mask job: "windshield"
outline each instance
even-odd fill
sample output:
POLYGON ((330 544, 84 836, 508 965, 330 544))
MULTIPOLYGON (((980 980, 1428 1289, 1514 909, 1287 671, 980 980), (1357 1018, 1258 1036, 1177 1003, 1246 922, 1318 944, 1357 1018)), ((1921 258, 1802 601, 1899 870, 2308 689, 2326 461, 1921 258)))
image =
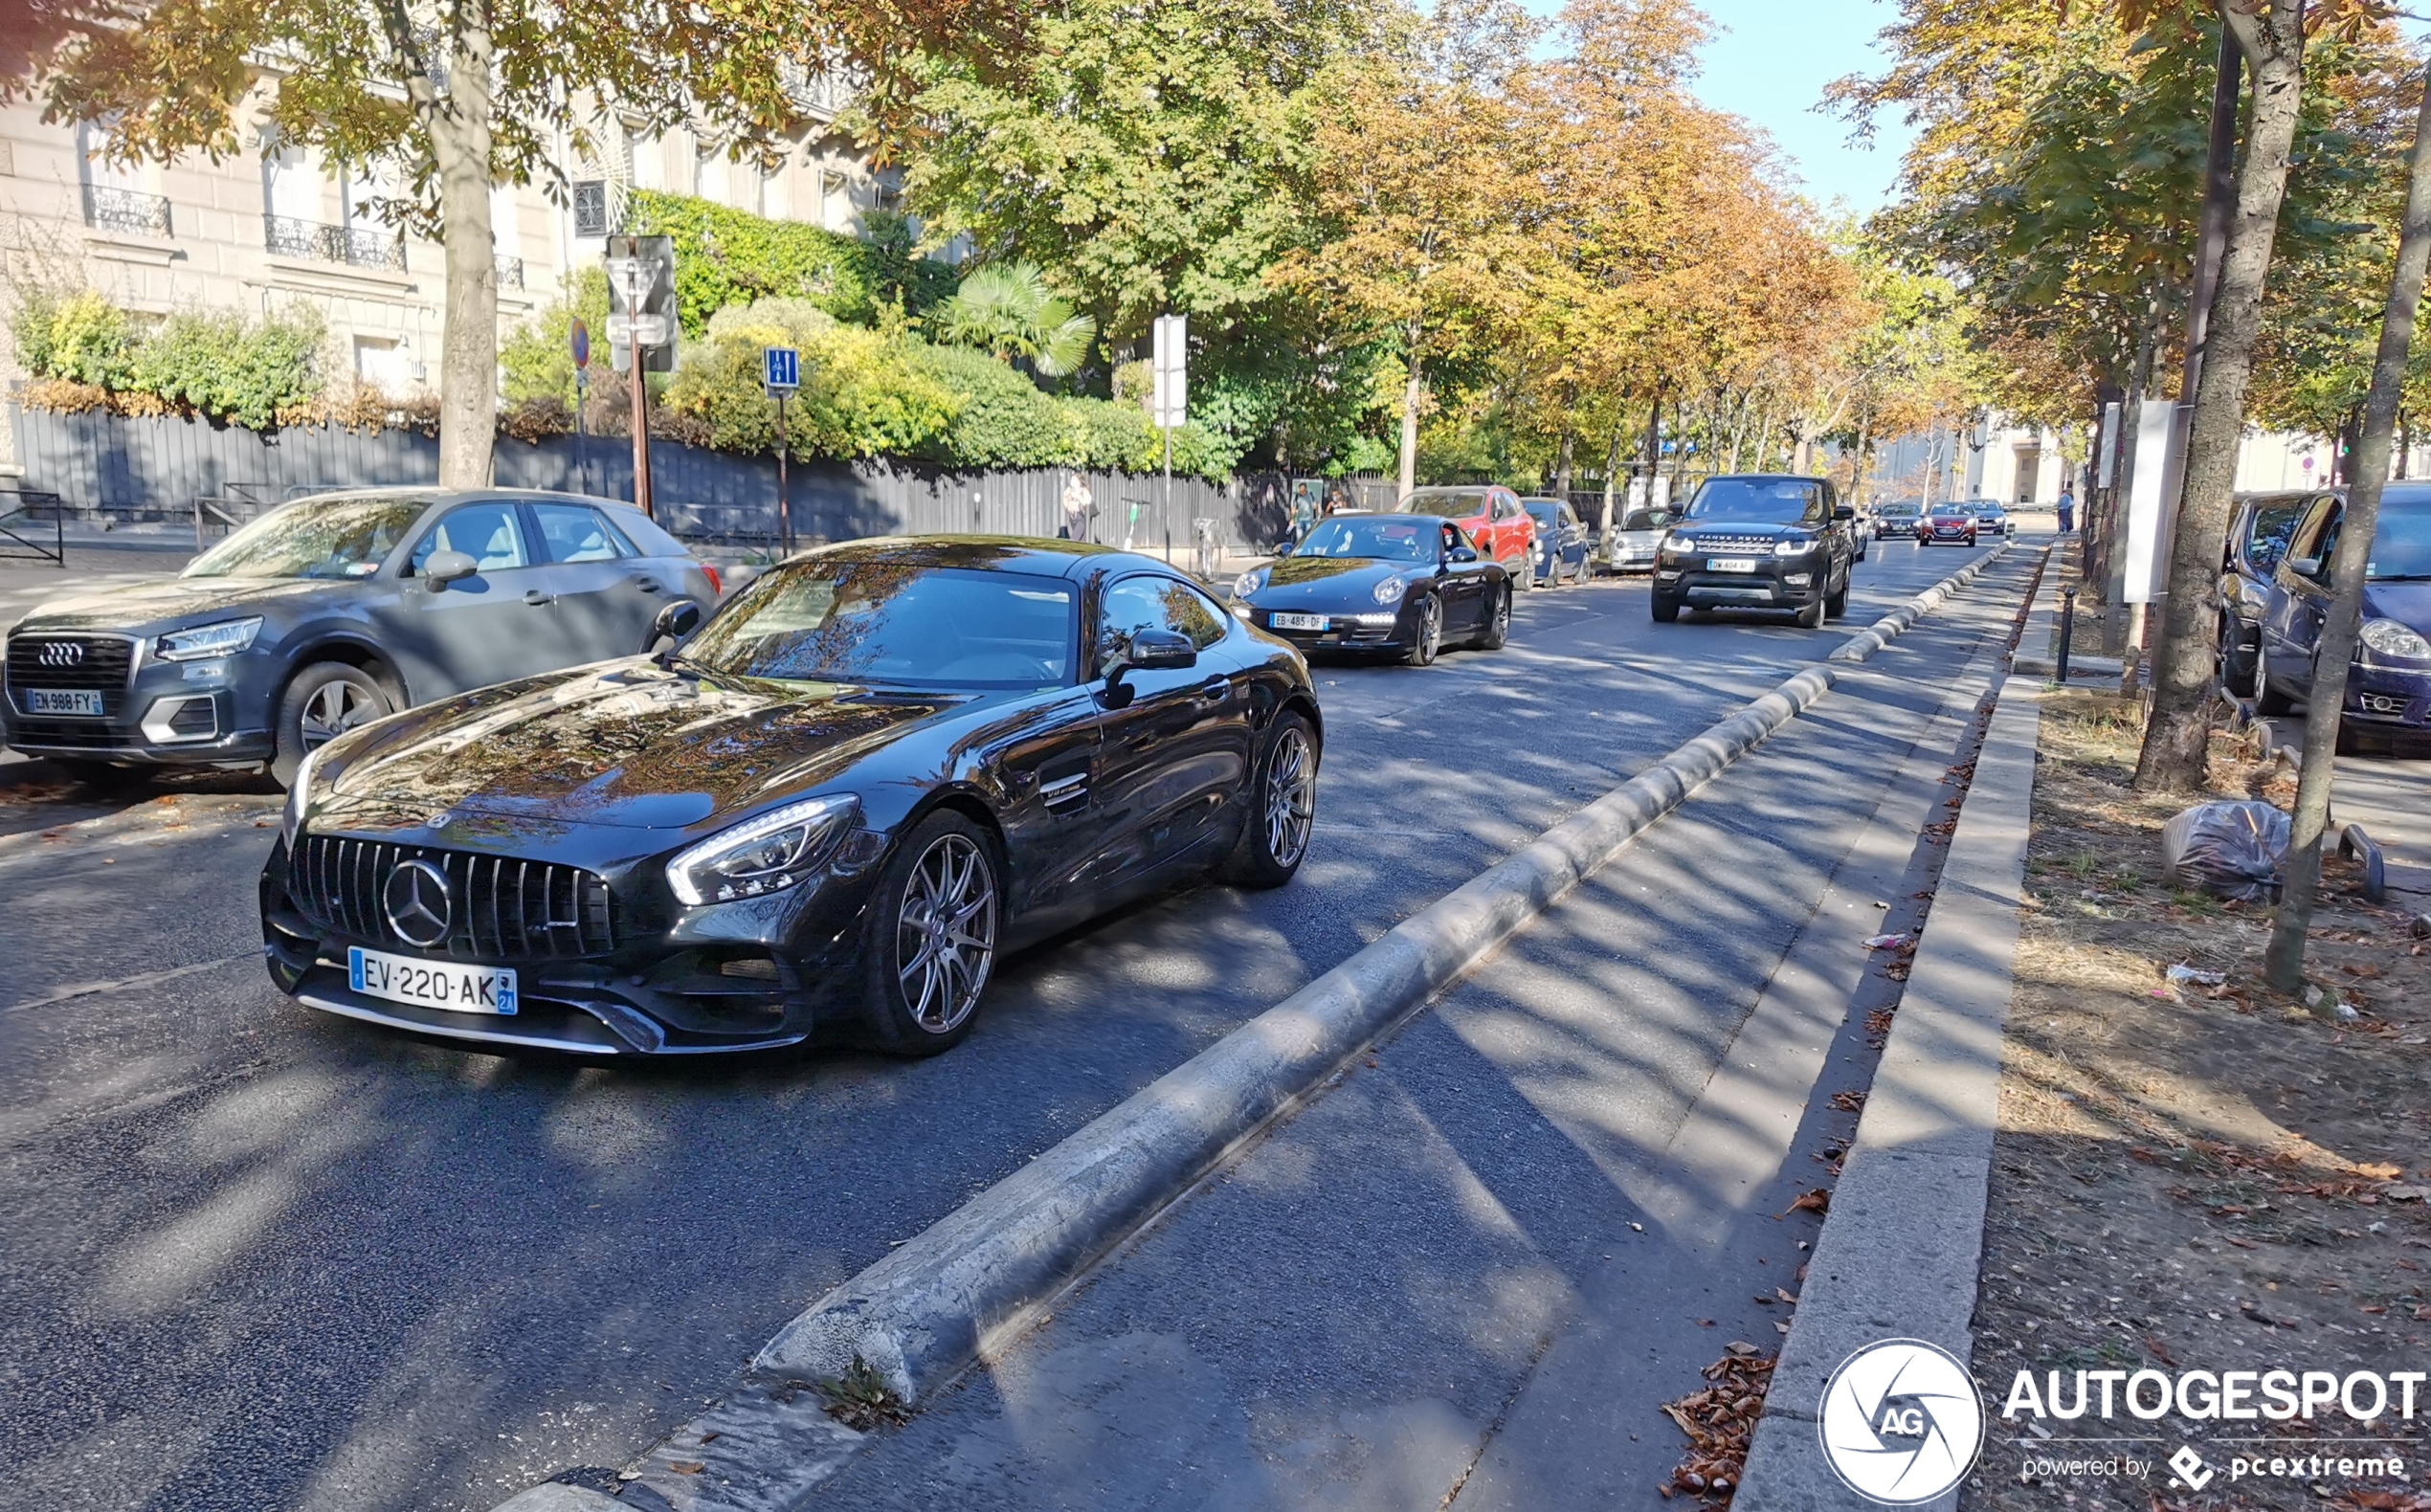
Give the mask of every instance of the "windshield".
POLYGON ((1556 528, 1557 509, 1553 503, 1542 500, 1522 500, 1523 506, 1539 526, 1549 529, 1556 528))
POLYGON ((1485 512, 1488 495, 1483 489, 1445 489, 1416 491, 1399 502, 1398 512, 1460 519, 1481 515, 1485 512))
POLYGON ((183 569, 184 577, 250 577, 286 579, 349 579, 367 577, 375 572, 432 503, 430 496, 390 494, 305 500, 285 505, 241 528, 183 569))
POLYGON ((1389 516, 1328 519, 1315 526, 1291 553, 1299 557, 1367 558, 1433 563, 1437 558, 1437 543, 1442 527, 1389 516))
POLYGON ((762 577, 714 616, 682 650, 683 660, 732 675, 784 679, 974 689, 1046 687, 1067 683, 1073 663, 1074 589, 1064 581, 1023 574, 860 561, 796 564, 762 577))
POLYGON ((1913 503, 1894 503, 1881 506, 1879 513, 1884 516, 1912 516, 1920 513, 1920 506, 1913 503))
POLYGON ((1663 528, 1672 523, 1674 517, 1667 508, 1638 508, 1628 513, 1619 528, 1629 531, 1649 531, 1663 528))
POLYGON ((1822 516, 1821 483, 1800 478, 1720 478, 1706 480, 1687 508, 1687 519, 1711 522, 1791 523, 1822 516))
POLYGON ((2431 501, 2385 501, 2377 520, 2371 557, 2366 575, 2371 580, 2431 579, 2431 501))

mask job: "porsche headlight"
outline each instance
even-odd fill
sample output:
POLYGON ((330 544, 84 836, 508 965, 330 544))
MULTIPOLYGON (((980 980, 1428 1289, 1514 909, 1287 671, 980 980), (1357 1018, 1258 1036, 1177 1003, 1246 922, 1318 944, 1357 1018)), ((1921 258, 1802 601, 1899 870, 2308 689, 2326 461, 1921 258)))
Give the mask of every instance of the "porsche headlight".
POLYGON ((261 615, 225 621, 170 633, 158 637, 153 654, 162 660, 180 661, 227 656, 244 651, 252 645, 263 623, 261 615))
POLYGON ((814 877, 859 812, 859 800, 851 795, 830 795, 790 804, 719 834, 678 854, 665 869, 671 889, 685 904, 698 905, 763 895, 793 886, 814 877))
POLYGON ((303 758, 289 788, 280 826, 281 836, 291 851, 296 841, 307 805, 310 789, 327 747, 325 744, 309 751, 303 758))
POLYGON ((1408 584, 1405 578, 1395 575, 1382 579, 1375 586, 1372 591, 1373 600, 1380 605, 1396 605, 1402 600, 1408 584))
POLYGON ((1237 598, 1247 598, 1262 589, 1268 581, 1269 569, 1260 567, 1242 573, 1233 585, 1233 595, 1237 598))
POLYGON ((2405 624, 2388 619, 2374 619, 2361 626, 2360 640, 2364 646, 2378 656, 2404 660, 2431 659, 2431 641, 2405 624))

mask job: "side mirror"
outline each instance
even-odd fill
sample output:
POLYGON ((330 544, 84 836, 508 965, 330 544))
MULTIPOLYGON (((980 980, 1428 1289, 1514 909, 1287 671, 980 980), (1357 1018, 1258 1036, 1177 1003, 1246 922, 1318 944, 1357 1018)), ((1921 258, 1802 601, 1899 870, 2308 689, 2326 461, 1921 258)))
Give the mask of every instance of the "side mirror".
POLYGON ((1143 630, 1132 636, 1129 653, 1122 662, 1122 670, 1182 670, 1193 667, 1197 659, 1195 644, 1190 637, 1171 631, 1143 630))
POLYGON ((2307 578, 2319 578, 2325 566, 2321 557, 2293 557, 2286 560, 2285 565, 2290 571, 2307 578))
POLYGON ((1837 522, 1845 522, 1854 520, 1856 516, 1856 511, 1853 506, 1845 505, 1836 505, 1833 510, 1832 518, 1837 522))
POLYGON ((433 553, 425 562, 422 571, 433 592, 439 591, 450 583, 471 577, 478 572, 478 563, 469 554, 453 550, 440 550, 433 553))
POLYGON ((680 599, 665 605, 655 618, 653 634, 654 641, 662 638, 679 642, 690 636, 701 625, 703 617, 700 607, 690 599, 680 599))
POLYGON ((1456 564, 1471 564, 1478 560, 1478 554, 1473 548, 1466 546, 1459 546, 1451 549, 1447 554, 1447 560, 1456 564))

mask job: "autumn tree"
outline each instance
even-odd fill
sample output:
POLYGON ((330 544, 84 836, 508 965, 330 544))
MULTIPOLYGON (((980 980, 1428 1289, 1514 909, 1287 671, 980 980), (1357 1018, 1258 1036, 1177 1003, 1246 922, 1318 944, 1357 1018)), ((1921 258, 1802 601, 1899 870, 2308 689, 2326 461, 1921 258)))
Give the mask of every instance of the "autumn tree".
POLYGON ((715 6, 654 0, 613 7, 567 7, 531 0, 12 0, 0 30, 37 44, 11 46, 0 92, 39 91, 49 120, 100 122, 110 155, 165 161, 193 150, 217 158, 252 149, 247 127, 265 126, 260 144, 316 147, 334 160, 384 170, 399 189, 390 211, 442 242, 446 267, 439 482, 473 487, 489 481, 497 406, 497 294, 490 193, 495 184, 563 181, 554 147, 561 132, 586 147, 595 106, 663 127, 687 122, 726 137, 738 156, 761 152, 796 115, 788 81, 826 68, 860 68, 880 115, 900 103, 900 74, 890 65, 907 43, 954 35, 980 46, 1005 33, 1004 14, 983 0, 771 0, 715 6))
POLYGON ((1525 67, 1533 27, 1522 13, 1490 0, 1448 0, 1395 51, 1349 62, 1327 78, 1332 103, 1315 132, 1311 190, 1317 243, 1284 258, 1269 276, 1279 287, 1308 293, 1349 329, 1390 336, 1403 365, 1397 473, 1404 492, 1415 485, 1418 434, 1432 368, 1478 349, 1509 324, 1528 296, 1527 274, 1537 253, 1528 240, 1528 208, 1541 147, 1523 131, 1513 77, 1525 67))

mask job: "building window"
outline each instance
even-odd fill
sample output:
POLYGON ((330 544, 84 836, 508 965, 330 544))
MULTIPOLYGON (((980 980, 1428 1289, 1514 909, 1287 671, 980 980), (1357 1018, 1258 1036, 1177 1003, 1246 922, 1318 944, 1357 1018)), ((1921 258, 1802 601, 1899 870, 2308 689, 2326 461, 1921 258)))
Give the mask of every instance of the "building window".
POLYGON ((849 180, 843 172, 832 169, 823 169, 820 174, 821 195, 821 225, 827 230, 839 231, 849 228, 852 211, 849 193, 849 180))
POLYGON ((575 235, 585 237, 604 236, 609 233, 609 201, 608 183, 603 180, 581 180, 572 184, 572 205, 575 235))
POLYGON ((728 161, 724 151, 714 144, 703 142, 698 145, 695 158, 694 191, 698 196, 722 205, 730 204, 728 161))
POLYGON ((170 234, 169 204, 166 197, 149 191, 148 183, 139 166, 110 161, 104 154, 106 132, 94 122, 83 122, 78 125, 81 185, 85 224, 97 230, 167 237, 170 234))
POLYGON ((352 340, 355 370, 360 382, 391 394, 400 393, 414 381, 414 373, 400 344, 395 339, 357 335, 352 340))

